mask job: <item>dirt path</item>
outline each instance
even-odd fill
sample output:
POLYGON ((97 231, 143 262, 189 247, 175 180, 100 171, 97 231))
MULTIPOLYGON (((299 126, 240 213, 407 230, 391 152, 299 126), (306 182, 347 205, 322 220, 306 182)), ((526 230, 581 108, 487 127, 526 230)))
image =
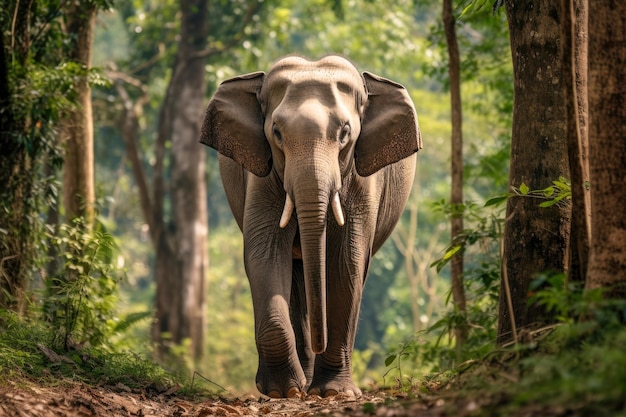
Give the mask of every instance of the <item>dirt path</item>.
POLYGON ((294 399, 272 400, 265 398, 190 400, 180 398, 173 393, 135 392, 124 386, 108 387, 94 387, 82 384, 75 383, 54 387, 40 387, 35 385, 4 387, 0 387, 0 417, 87 417, 95 416, 118 417, 135 416, 139 417, 156 416, 160 417, 177 416, 183 417, 234 416, 257 416, 255 415, 300 417, 309 416, 413 416, 418 414, 424 416, 466 415, 472 411, 472 406, 459 409, 455 407, 457 414, 446 414, 443 400, 426 401, 393 396, 382 392, 365 394, 359 399, 339 395, 331 398, 322 398, 314 396, 294 399))

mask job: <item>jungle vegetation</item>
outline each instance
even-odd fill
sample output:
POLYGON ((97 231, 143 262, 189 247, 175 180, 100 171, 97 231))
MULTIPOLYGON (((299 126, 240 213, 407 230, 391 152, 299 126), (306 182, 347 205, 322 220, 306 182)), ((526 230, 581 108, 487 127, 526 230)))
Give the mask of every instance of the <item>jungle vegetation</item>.
POLYGON ((626 225, 621 208, 626 204, 626 109, 623 105, 626 58, 626 6, 618 2, 575 0, 490 1, 484 0, 217 0, 124 0, 0 1, 0 309, 0 381, 22 373, 41 377, 40 369, 26 364, 46 361, 45 348, 58 353, 88 350, 93 354, 132 357, 149 378, 170 378, 146 364, 153 361, 183 380, 201 373, 212 391, 253 392, 256 367, 252 306, 242 261, 242 241, 221 188, 216 153, 197 143, 203 109, 220 82, 234 75, 266 69, 281 56, 294 53, 315 59, 334 52, 348 57, 357 67, 403 83, 414 100, 424 140, 412 194, 398 229, 372 261, 365 290, 355 351, 355 376, 365 389, 429 390, 435 385, 499 391, 505 408, 541 401, 612 415, 624 415, 626 319, 626 225), (182 252, 182 242, 194 241, 192 252, 182 252), (32 329, 34 344, 18 328, 32 329), (192 293, 193 302, 180 298, 192 293))

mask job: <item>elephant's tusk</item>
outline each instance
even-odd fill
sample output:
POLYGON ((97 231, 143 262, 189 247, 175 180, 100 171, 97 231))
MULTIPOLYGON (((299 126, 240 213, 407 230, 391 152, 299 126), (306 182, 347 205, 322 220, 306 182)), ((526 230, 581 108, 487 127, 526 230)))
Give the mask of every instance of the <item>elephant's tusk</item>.
POLYGON ((286 193, 285 205, 284 206, 283 212, 281 216, 280 222, 279 224, 280 228, 284 228, 289 224, 294 208, 294 204, 290 197, 288 193, 286 193))
POLYGON ((344 219, 343 211, 341 205, 339 196, 339 192, 335 193, 335 194, 331 204, 333 213, 338 225, 343 226, 345 222, 344 219))

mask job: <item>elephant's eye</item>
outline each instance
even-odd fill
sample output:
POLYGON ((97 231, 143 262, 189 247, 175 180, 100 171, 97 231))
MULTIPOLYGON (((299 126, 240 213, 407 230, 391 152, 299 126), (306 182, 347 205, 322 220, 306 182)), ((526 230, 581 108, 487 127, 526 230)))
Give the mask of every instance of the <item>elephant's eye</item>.
POLYGON ((282 142, 282 137, 281 133, 276 124, 274 124, 272 130, 274 135, 276 139, 279 143, 282 142))
POLYGON ((340 131, 339 136, 339 141, 342 145, 346 143, 350 136, 351 129, 350 125, 348 123, 344 124, 340 131))

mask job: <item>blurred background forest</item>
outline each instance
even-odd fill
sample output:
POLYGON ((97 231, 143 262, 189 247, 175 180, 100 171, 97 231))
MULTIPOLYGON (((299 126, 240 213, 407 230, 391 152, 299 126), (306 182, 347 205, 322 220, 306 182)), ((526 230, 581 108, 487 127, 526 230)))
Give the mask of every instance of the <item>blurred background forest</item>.
MULTIPOLYGON (((438 272, 431 264, 442 257, 451 237, 445 210, 450 191, 450 101, 448 93, 447 53, 438 2, 388 1, 348 1, 338 9, 327 1, 267 1, 262 2, 210 1, 210 39, 217 45, 226 45, 245 24, 243 40, 206 59, 207 100, 220 82, 235 75, 260 70, 267 71, 274 61, 284 55, 293 53, 316 59, 330 53, 343 54, 360 68, 400 82, 408 89, 416 107, 425 144, 420 154, 412 197, 397 231, 373 260, 365 290, 356 344, 355 371, 360 384, 382 384, 389 352, 444 317, 450 285, 447 267, 438 272), (250 22, 242 22, 249 7, 256 8, 250 22)), ((462 66, 466 152, 464 172, 466 198, 480 208, 490 196, 506 193, 508 178, 508 156, 512 101, 512 73, 505 15, 486 6, 463 13, 458 27, 462 66)), ((242 261, 242 239, 222 191, 215 152, 198 144, 196 151, 206 155, 208 214, 209 225, 206 352, 196 368, 204 375, 230 390, 252 390, 256 365, 251 299, 242 261)), ((123 105, 114 88, 98 87, 93 90, 97 195, 101 218, 122 249, 116 262, 126 270, 126 280, 121 283, 119 316, 152 310, 155 296, 154 258, 135 183, 117 121, 123 105)), ((93 64, 106 76, 112 68, 140 81, 147 100, 140 118, 140 153, 147 167, 153 164, 160 104, 164 98, 179 29, 178 3, 158 1, 137 3, 117 1, 112 9, 99 13, 95 32, 93 64)), ((150 353, 151 342, 148 319, 133 327, 133 338, 124 335, 117 342, 136 352, 150 353)), ((467 269, 496 278, 498 263, 488 264, 476 256, 467 269)), ((431 365, 419 359, 410 373, 430 372, 431 365)), ((497 290, 491 287, 489 295, 484 302, 496 303, 497 290)), ((480 213, 478 222, 485 222, 490 214, 480 213)), ((387 384, 394 381, 388 374, 387 384)))
MULTIPOLYGON (((73 241, 94 243, 93 260, 85 263, 92 269, 101 268, 99 290, 86 290, 92 297, 85 306, 99 313, 66 331, 80 342, 99 343, 161 360, 182 374, 192 369, 233 392, 253 392, 256 363, 251 297, 242 263, 242 240, 222 190, 215 152, 197 143, 188 152, 205 158, 208 235, 205 299, 198 306, 205 331, 200 342, 172 336, 167 356, 161 355, 155 341, 153 325, 157 286, 158 253, 140 181, 161 189, 163 227, 171 231, 178 227, 173 209, 178 193, 191 193, 174 180, 176 166, 186 155, 164 158, 162 154, 175 151, 176 140, 162 139, 160 130, 167 113, 185 114, 186 103, 168 99, 180 56, 180 39, 186 6, 191 17, 196 6, 167 0, 142 1, 118 0, 112 3, 95 3, 92 68, 90 74, 95 176, 94 204, 101 241, 92 242, 81 227, 61 226, 61 237, 52 238, 44 232, 58 230, 57 217, 70 214, 62 202, 61 146, 54 136, 54 122, 75 105, 71 81, 86 75, 69 64, 54 64, 54 72, 41 67, 32 77, 40 86, 36 99, 53 103, 48 142, 44 141, 48 157, 39 186, 41 211, 47 220, 40 239, 41 246, 65 248, 65 268, 82 269, 86 266, 66 251, 73 241), (111 247, 98 262, 102 242, 111 247), (57 87, 56 93, 50 95, 43 90, 57 87)), ((441 366, 424 355, 413 355, 400 365, 407 351, 438 337, 423 332, 431 326, 446 327, 456 319, 450 301, 450 272, 443 257, 450 242, 450 217, 460 209, 450 204, 451 137, 448 53, 439 2, 423 0, 305 0, 223 0, 207 2, 208 35, 202 56, 204 100, 190 113, 199 115, 220 82, 235 75, 267 69, 282 55, 296 54, 315 59, 331 53, 346 56, 362 71, 369 71, 405 85, 415 104, 425 144, 418 156, 418 170, 409 204, 396 231, 372 262, 364 295, 355 350, 355 379, 360 386, 392 385, 397 379, 417 377, 441 366)), ((507 193, 513 90, 511 57, 505 13, 486 2, 469 2, 454 9, 460 54, 465 142, 463 165, 466 226, 471 231, 466 283, 474 321, 482 333, 474 341, 477 347, 494 340, 499 279, 499 237, 503 214, 494 206, 483 208, 490 197, 507 193)), ((44 37, 40 53, 52 64, 69 42, 53 30, 60 4, 41 2, 37 17, 44 37)), ((54 291, 54 273, 42 258, 31 301, 42 304, 47 314, 67 321, 72 315, 45 297, 36 296, 37 291, 72 300, 79 292, 54 291)), ((442 341, 437 355, 456 361, 452 338, 442 341)), ((177 288, 163 288, 165 301, 177 288)))

